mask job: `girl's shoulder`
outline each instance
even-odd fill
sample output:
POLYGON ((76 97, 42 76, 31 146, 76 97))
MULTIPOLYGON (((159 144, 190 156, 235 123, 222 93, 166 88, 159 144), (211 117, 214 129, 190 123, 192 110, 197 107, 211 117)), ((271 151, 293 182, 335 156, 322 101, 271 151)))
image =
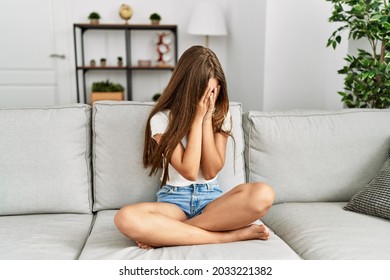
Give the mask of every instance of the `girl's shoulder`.
POLYGON ((151 118, 150 122, 152 134, 153 135, 161 133, 164 133, 168 125, 169 121, 169 116, 170 110, 164 110, 158 112, 151 118))
POLYGON ((155 114, 151 119, 151 120, 155 119, 153 120, 163 120, 165 121, 169 119, 170 110, 167 109, 167 110, 160 111, 155 114))
POLYGON ((222 125, 222 130, 225 131, 231 131, 232 129, 232 119, 230 111, 229 110, 225 116, 224 121, 222 125))

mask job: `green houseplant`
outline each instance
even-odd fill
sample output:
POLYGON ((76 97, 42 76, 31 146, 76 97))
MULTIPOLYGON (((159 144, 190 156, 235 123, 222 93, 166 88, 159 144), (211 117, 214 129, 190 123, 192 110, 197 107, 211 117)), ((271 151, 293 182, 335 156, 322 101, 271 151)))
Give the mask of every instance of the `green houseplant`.
POLYGON ((123 96, 124 88, 121 84, 118 83, 114 83, 108 80, 105 81, 97 82, 92 83, 91 103, 92 105, 95 101, 102 100, 116 100, 118 101, 123 100, 123 96))
POLYGON ((154 25, 158 25, 161 19, 161 16, 157 13, 152 13, 149 18, 150 19, 152 24, 154 25))
POLYGON ((99 23, 100 15, 96 12, 91 12, 88 17, 88 20, 89 18, 91 24, 97 24, 99 23))
POLYGON ((122 67, 123 65, 123 58, 120 56, 118 56, 117 59, 117 65, 118 67, 122 67))
POLYGON ((94 82, 92 85, 92 91, 95 92, 122 92, 124 91, 124 87, 120 84, 118 83, 114 83, 108 80, 104 81, 98 82, 94 82))
POLYGON ((161 95, 161 93, 157 93, 153 95, 152 100, 155 102, 157 102, 161 95))
POLYGON ((325 0, 332 3, 333 7, 332 15, 328 18, 330 22, 338 22, 342 25, 334 31, 329 38, 327 43, 327 47, 331 46, 335 49, 342 39, 342 31, 349 30, 348 39, 359 40, 367 40, 369 44, 369 49, 358 49, 358 55, 348 55, 344 58, 348 63, 337 73, 345 75, 344 86, 344 91, 337 92, 342 96, 342 101, 347 107, 354 108, 386 108, 390 107, 390 9, 388 0, 325 0))

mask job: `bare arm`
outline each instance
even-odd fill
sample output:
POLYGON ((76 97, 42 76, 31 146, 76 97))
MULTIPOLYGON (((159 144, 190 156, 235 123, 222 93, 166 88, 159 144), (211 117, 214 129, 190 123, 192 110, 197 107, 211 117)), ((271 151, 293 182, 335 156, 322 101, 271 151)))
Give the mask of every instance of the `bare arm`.
POLYGON ((203 133, 202 143, 201 164, 201 169, 204 176, 207 180, 214 178, 223 167, 225 162, 227 136, 221 133, 214 133, 212 125, 212 115, 214 108, 215 102, 218 96, 220 86, 214 89, 213 93, 210 97, 210 101, 208 110, 204 118, 203 123, 202 129, 203 133))
MULTIPOLYGON (((198 105, 195 118, 192 124, 188 135, 186 148, 180 143, 175 147, 174 151, 170 160, 170 164, 186 179, 191 181, 195 181, 197 177, 199 172, 201 155, 202 145, 202 125, 204 117, 207 111, 209 100, 206 98, 207 90, 204 95, 201 99, 198 105)), ((162 136, 163 135, 159 134, 154 136, 154 138, 158 144, 162 136)))
POLYGON ((225 162, 226 146, 227 140, 227 136, 221 133, 214 133, 211 127, 210 129, 208 124, 204 123, 202 145, 201 169, 204 177, 208 180, 214 178, 223 167, 225 162))

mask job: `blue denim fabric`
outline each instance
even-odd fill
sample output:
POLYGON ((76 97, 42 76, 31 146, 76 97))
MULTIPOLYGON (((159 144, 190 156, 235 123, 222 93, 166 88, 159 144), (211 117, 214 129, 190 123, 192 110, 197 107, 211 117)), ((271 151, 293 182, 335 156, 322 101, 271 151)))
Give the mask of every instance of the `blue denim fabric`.
POLYGON ((165 185, 156 193, 158 202, 164 202, 174 204, 178 206, 183 210, 187 217, 189 219, 198 215, 201 214, 205 207, 212 201, 220 196, 221 196, 222 192, 217 181, 215 180, 209 183, 201 184, 194 184, 187 186, 183 186, 177 187, 169 185, 165 185))

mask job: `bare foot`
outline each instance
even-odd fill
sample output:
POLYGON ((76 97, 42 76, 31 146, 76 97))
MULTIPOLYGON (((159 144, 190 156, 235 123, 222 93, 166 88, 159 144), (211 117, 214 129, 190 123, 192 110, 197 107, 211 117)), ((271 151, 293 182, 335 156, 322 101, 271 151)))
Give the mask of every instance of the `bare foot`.
POLYGON ((252 224, 248 226, 234 231, 231 233, 234 233, 238 235, 239 240, 250 240, 254 239, 267 240, 269 239, 270 235, 269 229, 263 224, 260 225, 256 224, 252 224))
POLYGON ((148 250, 150 249, 154 249, 154 247, 148 245, 138 241, 135 241, 137 245, 139 248, 148 250))
MULTIPOLYGON (((270 236, 270 233, 268 228, 263 224, 252 224, 246 227, 228 232, 223 233, 224 237, 224 238, 221 239, 222 243, 227 242, 239 241, 248 240, 253 240, 257 239, 264 240, 268 240, 270 236)), ((147 250, 157 248, 138 241, 135 241, 138 247, 142 249, 146 249, 147 250)))

